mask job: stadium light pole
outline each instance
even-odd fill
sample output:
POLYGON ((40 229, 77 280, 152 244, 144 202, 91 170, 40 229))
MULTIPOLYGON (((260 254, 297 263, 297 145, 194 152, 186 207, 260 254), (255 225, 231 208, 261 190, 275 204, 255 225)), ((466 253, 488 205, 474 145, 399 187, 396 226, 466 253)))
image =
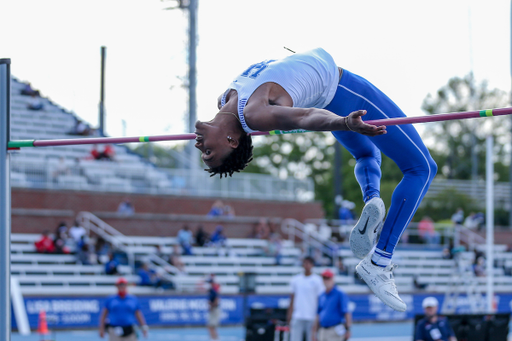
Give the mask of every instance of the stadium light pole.
POLYGON ((11 212, 10 170, 9 155, 7 147, 10 136, 10 59, 0 59, 0 259, 1 263, 0 272, 0 340, 10 341, 11 323, 10 277, 10 252, 11 212))

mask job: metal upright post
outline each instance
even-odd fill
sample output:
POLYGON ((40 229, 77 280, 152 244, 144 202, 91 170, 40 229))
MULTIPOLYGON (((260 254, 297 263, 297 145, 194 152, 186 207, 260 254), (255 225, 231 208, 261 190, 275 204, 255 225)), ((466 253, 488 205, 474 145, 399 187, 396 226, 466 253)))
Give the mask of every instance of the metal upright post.
POLYGON ((493 136, 488 136, 486 140, 486 217, 486 269, 487 273, 486 280, 487 298, 486 303, 486 310, 489 314, 493 312, 494 284, 494 255, 493 251, 494 239, 494 172, 493 149, 493 136))
POLYGON ((10 277, 10 255, 11 209, 10 174, 9 154, 7 151, 10 135, 10 59, 0 59, 0 260, 1 264, 0 269, 0 340, 10 341, 11 323, 10 277))
MULTIPOLYGON (((189 96, 189 132, 195 132, 195 123, 197 119, 197 100, 196 96, 197 78, 197 70, 196 66, 197 54, 197 22, 198 0, 190 0, 188 5, 189 17, 189 51, 188 60, 189 72, 188 76, 189 96)), ((199 169, 199 158, 194 147, 194 141, 191 141, 188 146, 190 150, 189 154, 191 163, 189 167, 194 170, 199 169)))

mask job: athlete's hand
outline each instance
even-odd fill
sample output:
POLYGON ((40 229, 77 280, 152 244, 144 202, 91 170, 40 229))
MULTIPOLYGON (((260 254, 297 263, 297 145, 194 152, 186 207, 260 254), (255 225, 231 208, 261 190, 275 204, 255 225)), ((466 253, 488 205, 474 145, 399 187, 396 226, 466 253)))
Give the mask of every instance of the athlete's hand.
POLYGON ((377 126, 364 123, 361 117, 366 115, 366 110, 360 110, 350 113, 349 116, 345 120, 346 125, 347 123, 347 128, 351 131, 364 135, 371 136, 375 136, 382 135, 387 133, 386 126, 377 126))

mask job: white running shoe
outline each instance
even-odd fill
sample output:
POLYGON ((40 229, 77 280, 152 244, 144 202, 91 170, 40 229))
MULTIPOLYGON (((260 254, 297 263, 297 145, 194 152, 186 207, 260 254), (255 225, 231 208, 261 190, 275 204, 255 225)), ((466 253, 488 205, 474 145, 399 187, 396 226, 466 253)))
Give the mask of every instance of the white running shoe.
POLYGON ((385 216, 385 206, 381 198, 377 197, 374 197, 366 203, 362 211, 360 218, 353 228, 349 238, 350 246, 353 253, 358 258, 363 259, 366 255, 370 253, 376 242, 376 239, 382 228, 383 224, 382 222, 385 216))
POLYGON ((392 271, 398 266, 395 264, 391 264, 385 268, 377 266, 371 263, 372 254, 368 254, 355 268, 356 272, 363 279, 378 298, 384 303, 393 309, 397 311, 405 312, 407 306, 399 296, 397 290, 392 271))

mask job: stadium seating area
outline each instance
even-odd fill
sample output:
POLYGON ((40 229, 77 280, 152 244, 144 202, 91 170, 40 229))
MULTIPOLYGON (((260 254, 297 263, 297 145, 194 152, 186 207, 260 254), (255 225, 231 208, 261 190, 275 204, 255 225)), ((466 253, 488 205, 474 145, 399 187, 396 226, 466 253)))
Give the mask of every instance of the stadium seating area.
MULTIPOLYGON (((277 266, 273 257, 266 257, 263 251, 267 244, 266 240, 246 239, 229 239, 225 248, 207 247, 193 247, 194 255, 182 256, 186 273, 173 273, 173 279, 178 291, 196 292, 204 290, 204 282, 208 275, 215 274, 217 280, 221 285, 221 291, 226 294, 239 292, 239 275, 243 273, 253 273, 256 277, 256 292, 263 294, 284 294, 289 292, 289 283, 293 275, 301 272, 301 250, 290 241, 283 241, 282 262, 277 266)), ((106 294, 112 292, 116 276, 104 275, 103 265, 78 265, 75 255, 36 254, 33 244, 40 236, 36 234, 12 234, 11 274, 19 281, 23 294, 106 294)), ((393 260, 400 266, 395 273, 398 289, 403 293, 420 291, 413 284, 413 279, 428 286, 424 290, 430 292, 446 292, 453 283, 463 284, 465 279, 459 274, 472 277, 482 290, 485 285, 485 277, 473 277, 470 272, 459 272, 455 260, 443 259, 441 250, 424 251, 420 250, 398 250, 393 260)), ((122 236, 127 246, 123 249, 129 256, 139 261, 147 259, 156 252, 156 245, 160 245, 160 252, 170 253, 172 246, 176 244, 176 238, 122 236)), ((336 281, 347 293, 369 293, 367 286, 354 278, 353 270, 358 261, 348 248, 340 248, 339 254, 348 270, 348 275, 336 275, 336 281)), ((504 247, 498 245, 495 250, 496 263, 502 265, 494 270, 495 292, 509 292, 512 284, 512 277, 505 275, 503 264, 512 261, 512 254, 506 251, 504 247)), ((132 267, 125 265, 120 267, 120 271, 132 284, 137 284, 138 277, 132 267)), ((156 292, 154 288, 135 286, 132 291, 139 294, 148 294, 156 292)), ((462 255, 471 263, 474 253, 467 252, 462 255)), ((326 266, 319 266, 314 269, 318 273, 324 270, 326 266)))

